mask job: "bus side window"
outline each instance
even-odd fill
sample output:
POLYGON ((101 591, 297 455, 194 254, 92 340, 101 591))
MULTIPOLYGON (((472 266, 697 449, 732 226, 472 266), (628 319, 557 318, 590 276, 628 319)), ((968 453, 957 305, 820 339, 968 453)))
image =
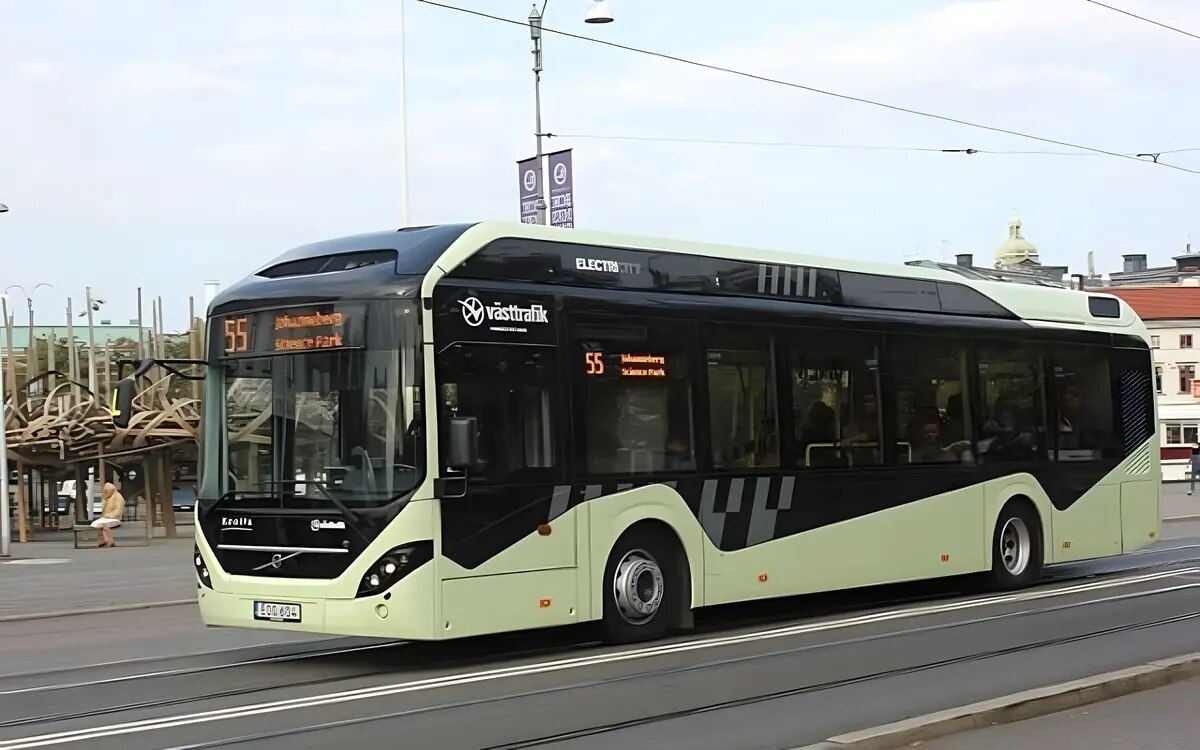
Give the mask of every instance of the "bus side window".
POLYGON ((1061 462, 1090 461, 1118 455, 1113 418, 1113 392, 1111 388, 1108 351, 1081 347, 1059 347, 1050 355, 1053 366, 1053 377, 1050 381, 1050 409, 1056 460, 1061 462))
POLYGON ((790 463, 799 468, 823 468, 881 464, 880 440, 881 422, 879 388, 878 346, 874 336, 842 332, 835 337, 815 330, 794 333, 789 340, 789 367, 792 407, 792 423, 796 454, 790 463))
POLYGON ((903 335, 895 337, 891 343, 893 367, 892 379, 895 395, 895 411, 896 439, 908 442, 907 451, 898 450, 895 458, 897 464, 927 464, 970 463, 975 460, 969 437, 972 433, 971 415, 966 397, 968 378, 965 342, 934 336, 903 335))

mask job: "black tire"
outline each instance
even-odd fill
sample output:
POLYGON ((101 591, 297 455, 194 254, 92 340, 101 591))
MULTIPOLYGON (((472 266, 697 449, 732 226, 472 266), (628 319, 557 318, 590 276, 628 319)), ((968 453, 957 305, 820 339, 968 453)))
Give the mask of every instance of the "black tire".
POLYGON ((603 594, 603 616, 600 626, 602 640, 608 643, 629 643, 662 638, 675 628, 680 627, 690 606, 688 579, 685 558, 677 543, 664 533, 651 527, 635 526, 620 537, 610 552, 601 583, 603 594), (628 587, 626 596, 618 597, 618 589, 623 584, 628 587), (639 605, 653 611, 639 610, 639 605))
POLYGON ((1041 579, 1044 565, 1044 550, 1042 525, 1036 511, 1028 502, 1010 501, 1001 511, 994 528, 991 549, 992 567, 986 578, 987 589, 996 590, 1009 590, 1029 587, 1041 579))

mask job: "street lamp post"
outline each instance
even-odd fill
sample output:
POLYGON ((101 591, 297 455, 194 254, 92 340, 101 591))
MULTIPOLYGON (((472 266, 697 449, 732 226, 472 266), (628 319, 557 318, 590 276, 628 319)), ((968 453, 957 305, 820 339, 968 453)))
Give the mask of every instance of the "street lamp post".
MULTIPOLYGON (((549 0, 543 0, 541 8, 535 2, 529 16, 530 37, 533 43, 532 55, 534 59, 533 70, 535 81, 535 118, 536 158, 535 173, 537 178, 536 223, 543 225, 547 224, 547 206, 545 198, 545 184, 543 166, 544 157, 540 83, 543 66, 542 61, 543 16, 549 0)), ((592 0, 584 19, 586 23, 595 24, 611 23, 613 19, 606 0, 592 0)))
MULTIPOLYGON (((5 389, 3 372, 4 368, 0 361, 0 557, 11 557, 11 528, 9 490, 9 474, 7 456, 6 433, 6 410, 4 402, 5 389)), ((0 203, 0 213, 6 213, 10 209, 4 204, 0 203)))

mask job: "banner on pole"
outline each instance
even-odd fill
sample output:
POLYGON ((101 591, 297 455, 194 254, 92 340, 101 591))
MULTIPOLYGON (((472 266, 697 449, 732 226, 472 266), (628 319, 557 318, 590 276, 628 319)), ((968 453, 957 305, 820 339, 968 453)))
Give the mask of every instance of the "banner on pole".
POLYGON ((522 223, 533 224, 537 223, 537 210, 536 206, 539 193, 539 180, 538 161, 535 157, 527 159, 518 162, 518 171, 520 206, 520 219, 522 223))
POLYGON ((573 186, 573 172, 572 149, 567 149, 548 154, 549 194, 549 225, 564 228, 574 228, 575 224, 573 186))

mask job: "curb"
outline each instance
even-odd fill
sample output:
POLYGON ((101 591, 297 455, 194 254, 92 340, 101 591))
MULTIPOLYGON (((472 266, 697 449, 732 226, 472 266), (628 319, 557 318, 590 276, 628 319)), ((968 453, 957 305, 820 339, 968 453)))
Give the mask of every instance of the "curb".
POLYGON ((790 750, 888 750, 949 735, 999 724, 1017 722, 1168 685, 1200 675, 1200 651, 1184 656, 1151 662, 1143 665, 1078 680, 1030 690, 998 698, 845 734, 790 750))
POLYGON ((188 599, 184 600, 172 600, 156 602, 149 602, 71 610, 0 616, 0 623, 24 621, 47 618, 56 618, 99 614, 190 605, 196 604, 196 599, 188 599))

